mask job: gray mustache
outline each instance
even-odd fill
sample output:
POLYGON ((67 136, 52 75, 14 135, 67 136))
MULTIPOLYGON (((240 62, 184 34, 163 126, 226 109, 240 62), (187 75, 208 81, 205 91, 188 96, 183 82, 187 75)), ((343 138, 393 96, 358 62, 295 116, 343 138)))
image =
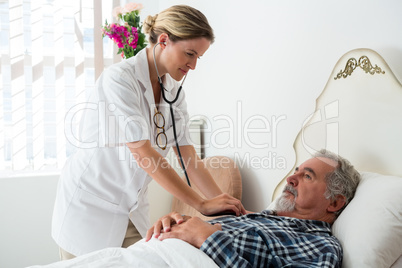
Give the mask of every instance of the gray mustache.
POLYGON ((297 196, 298 195, 296 190, 290 185, 286 185, 284 188, 283 192, 288 191, 292 193, 296 198, 297 196))

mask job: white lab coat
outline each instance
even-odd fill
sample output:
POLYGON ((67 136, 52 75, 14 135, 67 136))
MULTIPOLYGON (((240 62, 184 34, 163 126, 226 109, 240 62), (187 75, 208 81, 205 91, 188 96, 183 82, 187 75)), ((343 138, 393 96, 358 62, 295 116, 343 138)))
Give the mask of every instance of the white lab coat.
MULTIPOLYGON (((100 77, 84 108, 80 128, 80 147, 68 160, 60 176, 52 223, 52 236, 60 247, 76 256, 107 247, 120 247, 125 235, 129 218, 143 237, 150 226, 147 196, 147 185, 152 180, 143 169, 139 167, 125 143, 143 140, 149 140, 156 150, 165 156, 169 148, 163 151, 155 145, 156 128, 153 122, 155 104, 153 92, 149 77, 146 49, 142 49, 136 56, 109 67, 100 77)), ((180 146, 189 144, 187 121, 188 117, 183 90, 178 100, 174 105, 177 133, 180 146)), ((165 128, 169 146, 174 146, 174 140, 169 105, 162 100, 159 108, 165 119, 165 128)), ((164 76, 164 85, 167 90, 166 97, 171 101, 176 95, 179 84, 168 75, 164 76)))

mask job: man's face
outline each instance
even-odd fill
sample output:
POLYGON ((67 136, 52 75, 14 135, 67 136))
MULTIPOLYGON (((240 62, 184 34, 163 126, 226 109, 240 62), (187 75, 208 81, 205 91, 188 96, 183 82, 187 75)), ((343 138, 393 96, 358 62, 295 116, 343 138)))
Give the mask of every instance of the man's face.
POLYGON ((324 194, 326 190, 326 181, 325 176, 334 170, 337 164, 336 162, 327 158, 313 158, 308 160, 298 167, 296 169, 293 175, 289 176, 287 179, 287 184, 283 192, 278 201, 276 209, 280 212, 289 212, 294 217, 310 219, 318 219, 327 212, 327 209, 331 202, 331 200, 325 198, 324 194))

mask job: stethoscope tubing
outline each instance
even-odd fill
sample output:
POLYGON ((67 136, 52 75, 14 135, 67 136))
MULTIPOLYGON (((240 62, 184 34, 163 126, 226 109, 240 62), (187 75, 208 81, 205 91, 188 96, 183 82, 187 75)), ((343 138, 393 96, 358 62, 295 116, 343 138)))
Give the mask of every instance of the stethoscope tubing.
POLYGON ((155 48, 160 44, 164 42, 159 42, 154 46, 153 51, 153 56, 155 67, 157 74, 159 83, 161 87, 162 96, 165 102, 169 104, 172 121, 173 132, 175 141, 175 145, 177 150, 180 162, 186 178, 187 182, 187 184, 191 187, 190 181, 183 161, 178 142, 175 121, 173 108, 173 104, 177 101, 180 93, 182 89, 182 86, 187 76, 187 74, 185 75, 177 92, 176 97, 172 100, 171 101, 167 99, 164 92, 165 88, 164 88, 162 80, 159 74, 156 62, 155 55, 155 48))

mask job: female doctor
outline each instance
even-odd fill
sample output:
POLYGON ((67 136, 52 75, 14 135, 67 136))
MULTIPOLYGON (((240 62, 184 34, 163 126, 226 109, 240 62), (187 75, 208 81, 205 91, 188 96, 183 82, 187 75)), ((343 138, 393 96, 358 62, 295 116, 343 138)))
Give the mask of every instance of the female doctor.
POLYGON ((187 124, 188 118, 184 92, 179 93, 180 81, 184 79, 189 71, 195 69, 197 61, 207 50, 214 39, 213 31, 204 15, 199 11, 188 6, 181 5, 172 7, 154 16, 148 16, 143 26, 145 33, 149 35, 149 46, 133 57, 111 66, 100 76, 84 110, 80 125, 80 148, 68 160, 60 177, 52 222, 52 236, 60 248, 61 259, 67 259, 106 247, 127 247, 145 236, 148 228, 150 228, 147 195, 147 185, 153 179, 174 196, 192 206, 205 215, 211 215, 229 211, 238 215, 247 213, 240 201, 222 192, 216 184, 198 157, 193 146, 189 144, 187 124), (202 192, 206 198, 200 196, 188 186, 165 160, 168 149, 174 143, 172 123, 176 126, 178 144, 189 178, 202 192), (173 106, 174 122, 171 116, 169 106, 166 100, 171 101, 178 97, 173 106))

